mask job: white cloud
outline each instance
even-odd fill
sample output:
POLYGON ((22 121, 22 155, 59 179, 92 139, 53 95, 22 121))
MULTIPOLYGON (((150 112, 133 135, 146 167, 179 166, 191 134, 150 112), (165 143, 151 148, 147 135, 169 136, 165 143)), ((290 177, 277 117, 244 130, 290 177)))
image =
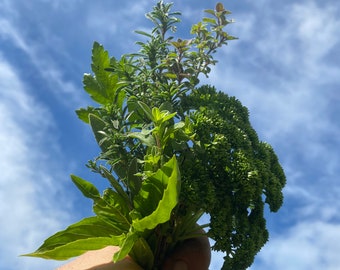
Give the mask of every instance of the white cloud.
POLYGON ((340 264, 340 258, 337 253, 340 249, 340 242, 337 240, 340 239, 340 224, 327 223, 320 221, 310 222, 306 221, 300 223, 293 227, 287 232, 281 235, 274 235, 269 242, 259 254, 255 264, 251 269, 253 270, 262 269, 272 269, 279 270, 283 269, 296 270, 306 269, 311 270, 317 270, 321 269, 334 270, 338 269, 340 264))
POLYGON ((3 18, 0 21, 0 35, 1 35, 3 39, 9 39, 20 49, 27 53, 29 53, 29 47, 26 43, 22 38, 19 33, 8 20, 7 20, 3 18))
POLYGON ((81 104, 81 100, 79 97, 79 89, 70 81, 66 81, 64 78, 66 74, 56 65, 52 57, 46 52, 46 48, 50 48, 52 41, 59 40, 51 34, 47 34, 48 40, 44 40, 45 43, 41 44, 41 40, 37 40, 33 37, 26 37, 20 29, 23 26, 19 25, 23 22, 15 23, 12 17, 3 16, 0 20, 0 36, 3 40, 11 42, 13 46, 24 52, 29 58, 30 62, 46 82, 46 88, 50 89, 59 99, 64 104, 68 105, 72 102, 76 104, 81 104))
POLYGON ((67 11, 71 9, 78 8, 82 4, 82 0, 71 0, 73 1, 65 0, 38 0, 43 3, 47 3, 49 5, 54 9, 67 11))
MULTIPOLYGON (((148 20, 142 15, 150 11, 149 8, 150 4, 149 1, 144 0, 142 1, 125 1, 118 5, 115 3, 101 5, 91 6, 86 9, 86 28, 90 30, 91 39, 94 39, 101 43, 110 45, 114 41, 116 48, 120 47, 124 49, 124 53, 128 53, 130 48, 132 48, 136 40, 136 36, 133 32, 136 30, 140 30, 148 20)), ((120 57, 116 53, 114 57, 120 57)))
POLYGON ((60 188, 66 176, 56 160, 59 154, 53 133, 53 120, 48 110, 25 93, 25 87, 16 75, 12 67, 0 57, 0 150, 0 169, 1 173, 0 180, 0 197, 2 202, 0 206, 1 224, 0 237, 1 241, 0 254, 1 265, 7 269, 48 269, 57 263, 28 258, 18 258, 20 254, 32 252, 41 244, 43 239, 66 225, 70 219, 68 211, 70 207, 70 200, 64 200, 66 195, 60 188))

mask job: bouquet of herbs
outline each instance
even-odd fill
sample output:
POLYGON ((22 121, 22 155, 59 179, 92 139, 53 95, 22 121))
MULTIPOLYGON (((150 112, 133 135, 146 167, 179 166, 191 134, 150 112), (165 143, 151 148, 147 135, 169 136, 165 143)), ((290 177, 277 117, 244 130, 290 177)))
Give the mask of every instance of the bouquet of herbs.
POLYGON ((215 241, 212 249, 226 253, 223 269, 245 269, 251 265, 256 254, 268 239, 263 205, 268 204, 271 211, 277 211, 283 203, 282 189, 285 184, 285 175, 272 148, 266 143, 259 140, 249 121, 248 110, 236 99, 208 85, 200 85, 200 76, 209 74, 212 65, 218 62, 212 57, 216 50, 235 38, 227 33, 224 28, 233 21, 226 18, 231 13, 219 2, 214 9, 206 10, 207 16, 191 28, 192 39, 173 38, 180 13, 171 11, 172 5, 159 1, 150 13, 145 16, 155 24, 151 32, 135 31, 147 41, 136 43, 140 45, 140 52, 123 55, 120 59, 110 56, 103 46, 95 41, 92 51, 92 74, 84 74, 84 89, 99 106, 77 109, 77 114, 81 120, 90 125, 101 151, 98 157, 86 165, 109 182, 109 187, 101 193, 93 184, 75 175, 71 176, 73 182, 85 196, 93 200, 94 216, 86 218, 51 236, 34 252, 26 255, 51 259, 62 260, 77 256, 88 250, 98 249, 111 245, 119 246, 120 250, 114 255, 113 260, 118 261, 129 255, 144 269, 160 269, 165 256, 178 244, 186 239, 198 236, 199 227, 208 229, 207 235, 215 241), (197 222, 204 213, 210 215, 210 223, 198 227, 197 222))

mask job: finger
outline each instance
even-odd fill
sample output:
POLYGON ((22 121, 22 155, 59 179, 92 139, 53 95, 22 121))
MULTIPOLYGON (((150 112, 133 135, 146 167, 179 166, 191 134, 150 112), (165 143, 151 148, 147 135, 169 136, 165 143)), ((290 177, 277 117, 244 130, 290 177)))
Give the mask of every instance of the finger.
POLYGON ((175 250, 165 262, 164 267, 163 265, 163 270, 172 270, 176 269, 181 270, 207 270, 210 264, 211 256, 210 244, 207 236, 202 236, 195 238, 186 240, 179 246, 175 250))
POLYGON ((173 267, 173 270, 188 270, 188 264, 186 262, 182 261, 176 261, 173 267))

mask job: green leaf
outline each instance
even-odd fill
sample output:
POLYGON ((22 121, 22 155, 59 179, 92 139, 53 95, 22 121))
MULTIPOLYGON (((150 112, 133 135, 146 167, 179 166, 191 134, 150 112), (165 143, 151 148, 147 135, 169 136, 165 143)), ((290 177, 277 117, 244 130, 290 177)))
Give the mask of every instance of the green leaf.
POLYGON ((105 104, 106 102, 105 94, 102 92, 104 91, 100 86, 95 77, 95 76, 86 73, 83 77, 83 86, 86 92, 90 95, 93 100, 101 104, 105 104))
POLYGON ((65 260, 80 255, 89 250, 96 250, 111 245, 117 245, 121 242, 124 235, 112 235, 113 230, 110 225, 97 217, 88 217, 70 226, 66 229, 57 233, 46 239, 42 246, 38 248, 35 252, 28 254, 24 254, 23 256, 39 257, 41 258, 59 260, 65 260))
MULTIPOLYGON (((143 183, 141 190, 141 195, 142 199, 136 202, 136 209, 141 212, 144 212, 144 207, 149 207, 150 205, 154 205, 155 202, 148 202, 152 196, 149 192, 150 185, 154 185, 155 188, 150 190, 161 192, 163 190, 159 190, 159 186, 162 186, 164 190, 161 199, 158 204, 155 210, 149 215, 140 219, 133 220, 132 227, 138 231, 144 232, 147 229, 151 230, 155 228, 159 224, 167 222, 170 218, 173 208, 177 205, 178 201, 178 197, 180 190, 180 175, 176 157, 171 158, 166 164, 147 180, 143 183)), ((150 209, 145 209, 148 211, 150 209)))
POLYGON ((74 175, 71 175, 71 178, 73 182, 83 194, 84 196, 92 199, 95 200, 99 198, 100 198, 100 194, 96 187, 91 183, 81 178, 74 175))
POLYGON ((129 254, 133 260, 139 264, 143 269, 152 269, 152 268, 154 261, 154 255, 147 241, 142 237, 141 237, 136 240, 134 245, 132 249, 129 254))
POLYGON ((129 254, 133 247, 135 243, 139 237, 136 232, 131 232, 131 231, 126 235, 125 234, 124 239, 123 242, 118 246, 120 246, 120 250, 118 252, 114 254, 114 263, 123 259, 129 254))
POLYGON ((89 114, 89 122, 93 132, 96 140, 98 144, 103 152, 106 152, 110 146, 110 143, 104 139, 106 139, 106 137, 104 132, 106 125, 106 124, 102 119, 97 116, 93 114, 89 114))
POLYGON ((215 11, 211 9, 206 9, 208 10, 204 10, 204 12, 215 16, 215 11))
POLYGON ((173 104, 171 102, 165 101, 167 102, 162 103, 159 108, 161 111, 166 111, 170 112, 170 113, 174 111, 173 104))
POLYGON ((156 144, 155 139, 152 134, 150 134, 152 130, 141 129, 143 130, 140 132, 132 132, 128 134, 128 137, 132 138, 136 138, 136 139, 140 140, 140 142, 146 145, 146 146, 151 147, 155 145, 156 144))
POLYGON ((129 166, 127 178, 128 182, 128 185, 130 189, 132 199, 137 195, 141 187, 142 181, 140 177, 136 176, 136 175, 138 172, 138 167, 137 158, 133 158, 129 166))
POLYGON ((95 214, 103 219, 112 226, 112 230, 115 228, 116 234, 120 234, 124 232, 130 227, 130 220, 127 219, 131 205, 127 196, 124 191, 123 196, 114 191, 109 189, 105 190, 103 197, 101 197, 99 192, 93 184, 80 178, 76 176, 72 175, 72 180, 82 192, 85 196, 94 200, 93 210, 95 214))
POLYGON ((176 112, 172 113, 166 110, 162 111, 160 111, 160 109, 156 107, 155 106, 152 110, 153 121, 155 124, 156 125, 160 125, 160 124, 165 122, 173 118, 177 114, 176 112))
MULTIPOLYGON (((128 216, 129 213, 132 208, 130 203, 127 200, 126 202, 126 197, 121 196, 118 192, 115 191, 110 188, 104 190, 102 198, 105 202, 106 204, 119 210, 124 216, 128 216)), ((125 195, 127 196, 126 192, 125 195)))
POLYGON ((172 79, 177 79, 177 75, 174 73, 173 73, 168 72, 164 74, 167 78, 172 79))
POLYGON ((174 130, 183 129, 181 128, 185 127, 186 123, 185 123, 181 121, 182 122, 178 122, 174 124, 174 130))
POLYGON ((217 23, 215 19, 211 18, 203 18, 203 22, 207 23, 216 24, 217 26, 217 23))
POLYGON ((76 109, 76 113, 79 119, 80 119, 84 122, 88 124, 89 124, 89 114, 93 114, 97 115, 98 113, 98 111, 93 107, 89 106, 86 108, 81 108, 77 110, 76 109))
POLYGON ((25 256, 38 257, 46 259, 61 260, 66 260, 70 258, 78 256, 90 250, 97 250, 105 247, 111 245, 117 245, 119 241, 123 237, 97 237, 93 238, 89 238, 77 240, 75 241, 67 240, 67 244, 60 247, 57 247, 51 250, 45 250, 41 251, 37 250, 36 252, 23 255, 25 256))
POLYGON ((117 232, 123 233, 127 232, 130 227, 130 220, 128 220, 129 217, 130 216, 123 211, 125 210, 120 207, 110 205, 110 202, 106 202, 103 200, 99 200, 98 202, 93 205, 93 210, 95 214, 106 222, 110 224, 113 230, 117 232))
POLYGON ((94 75, 89 74, 85 74, 83 79, 84 89, 89 93, 93 100, 103 105, 110 103, 115 99, 116 93, 118 80, 118 76, 114 73, 105 70, 110 67, 110 58, 108 52, 104 50, 103 46, 96 42, 94 42, 92 52, 92 65, 91 65, 94 75))
POLYGON ((136 30, 135 33, 146 36, 147 37, 152 38, 152 35, 144 31, 136 30))
POLYGON ((170 113, 167 111, 162 111, 161 117, 162 115, 162 122, 165 122, 175 117, 177 113, 176 112, 172 113, 170 113))
MULTIPOLYGON (((143 181, 141 189, 134 199, 134 206, 135 210, 138 214, 137 213, 136 217, 141 218, 149 215, 157 208, 158 204, 162 198, 164 191, 165 188, 161 182, 159 181, 152 182, 150 178, 148 178, 143 181)), ((135 217, 132 218, 135 219, 135 217)))
MULTIPOLYGON (((133 122, 143 120, 141 121, 145 122, 145 113, 139 102, 138 98, 134 96, 130 96, 127 102, 128 109, 130 113, 128 117, 127 118, 128 120, 133 122)), ((150 119, 151 116, 152 118, 151 110, 150 108, 146 109, 149 111, 149 115, 148 119, 150 119)))
POLYGON ((153 121, 154 121, 154 120, 153 116, 152 111, 148 105, 143 102, 139 101, 137 101, 137 103, 139 106, 150 120, 153 121))
POLYGON ((102 171, 103 172, 106 179, 109 180, 109 181, 111 185, 124 200, 126 203, 126 204, 130 206, 131 204, 130 200, 128 196, 118 181, 114 177, 105 167, 101 167, 102 171))

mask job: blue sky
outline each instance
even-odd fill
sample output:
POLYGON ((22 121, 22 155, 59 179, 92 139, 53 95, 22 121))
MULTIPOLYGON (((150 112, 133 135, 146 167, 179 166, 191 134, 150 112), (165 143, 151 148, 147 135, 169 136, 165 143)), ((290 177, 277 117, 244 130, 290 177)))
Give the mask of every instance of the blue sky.
MULTIPOLYGON (((144 15, 157 2, 142 0, 109 1, 61 0, 0 0, 0 216, 0 261, 3 269, 52 269, 61 263, 17 256, 36 249, 47 236, 86 216, 91 215, 91 202, 83 198, 68 178, 71 173, 96 182, 102 188, 106 187, 85 166, 86 161, 96 156, 99 152, 89 128, 77 119, 74 110, 90 104, 90 100, 82 88, 82 75, 90 70, 91 47, 95 40, 103 44, 112 56, 120 57, 124 53, 133 52, 138 48, 133 44, 139 37, 132 32, 137 29, 146 30, 151 27, 144 15)), ((231 0, 223 1, 226 8, 232 11, 236 23, 229 27, 229 33, 238 36, 239 40, 231 42, 215 56, 220 61, 204 81, 231 95, 235 95, 250 111, 251 122, 262 140, 269 142, 277 153, 287 175, 287 185, 284 190, 285 202, 279 213, 267 215, 270 240, 257 256, 251 270, 267 269, 284 270, 319 269, 336 270, 340 264, 340 198, 340 119, 340 15, 340 8, 335 0, 272 1, 268 0, 231 0)), ((189 30, 191 24, 197 22, 203 14, 202 10, 213 7, 215 2, 199 0, 174 1, 174 10, 182 11, 182 23, 179 34, 189 30)), ((214 253, 211 269, 219 269, 223 255, 214 253)))

